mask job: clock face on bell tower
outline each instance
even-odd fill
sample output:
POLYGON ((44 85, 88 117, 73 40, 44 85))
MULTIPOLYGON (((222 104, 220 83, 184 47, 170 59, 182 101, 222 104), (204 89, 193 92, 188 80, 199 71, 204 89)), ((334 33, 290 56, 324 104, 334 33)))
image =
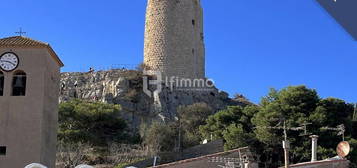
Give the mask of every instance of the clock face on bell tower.
POLYGON ((11 52, 9 52, 2 54, 0 57, 0 68, 5 71, 12 71, 16 69, 19 63, 19 59, 17 55, 16 54, 11 52))

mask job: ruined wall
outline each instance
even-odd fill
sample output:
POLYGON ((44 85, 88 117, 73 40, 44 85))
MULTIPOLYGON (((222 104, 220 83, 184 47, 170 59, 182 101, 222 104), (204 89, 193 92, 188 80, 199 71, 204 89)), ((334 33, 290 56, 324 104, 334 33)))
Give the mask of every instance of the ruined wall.
POLYGON ((161 71, 164 77, 176 76, 182 78, 198 78, 200 79, 205 77, 205 54, 203 32, 203 12, 199 0, 148 0, 145 31, 144 58, 144 63, 151 69, 161 71))

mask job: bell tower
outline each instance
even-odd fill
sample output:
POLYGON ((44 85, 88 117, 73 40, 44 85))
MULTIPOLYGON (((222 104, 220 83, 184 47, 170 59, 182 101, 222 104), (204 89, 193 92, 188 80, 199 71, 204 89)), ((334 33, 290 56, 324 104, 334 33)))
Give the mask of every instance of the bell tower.
POLYGON ((0 168, 21 168, 31 163, 40 163, 49 167, 55 167, 58 112, 58 101, 59 91, 60 69, 63 64, 49 44, 33 40, 29 38, 20 36, 6 38, 0 39, 0 168))
POLYGON ((194 78, 201 79, 205 78, 205 53, 203 27, 203 11, 199 0, 148 0, 147 5, 145 31, 144 58, 144 65, 151 70, 160 71, 164 77, 194 78))

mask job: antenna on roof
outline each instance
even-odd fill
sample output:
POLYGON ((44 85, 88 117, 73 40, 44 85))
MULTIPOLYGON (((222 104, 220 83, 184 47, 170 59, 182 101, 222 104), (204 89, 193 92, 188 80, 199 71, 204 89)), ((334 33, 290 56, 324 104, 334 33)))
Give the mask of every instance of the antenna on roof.
POLYGON ((21 30, 23 29, 20 27, 19 31, 14 33, 19 34, 19 36, 22 36, 27 33, 21 30))
POLYGON ((338 131, 337 134, 337 135, 342 136, 343 141, 345 141, 345 137, 344 135, 345 131, 345 127, 344 124, 340 124, 342 125, 338 125, 338 126, 334 128, 328 127, 323 127, 319 129, 323 130, 327 130, 338 131))
MULTIPOLYGON (((263 128, 268 129, 283 130, 284 132, 284 139, 283 144, 285 164, 284 168, 289 168, 289 155, 290 141, 289 143, 287 132, 288 130, 293 131, 304 131, 304 132, 301 136, 309 135, 308 131, 307 130, 307 125, 310 125, 311 123, 304 122, 301 127, 288 127, 285 119, 283 118, 281 119, 277 119, 281 121, 274 127, 258 126, 255 128, 263 128), (281 126, 281 123, 283 123, 283 126, 281 126)), ((276 120, 275 118, 274 120, 276 120)))
POLYGON ((307 136, 312 134, 308 132, 307 126, 313 124, 311 123, 304 122, 302 125, 301 123, 302 127, 301 125, 302 129, 303 127, 304 133, 303 133, 298 136, 307 136))

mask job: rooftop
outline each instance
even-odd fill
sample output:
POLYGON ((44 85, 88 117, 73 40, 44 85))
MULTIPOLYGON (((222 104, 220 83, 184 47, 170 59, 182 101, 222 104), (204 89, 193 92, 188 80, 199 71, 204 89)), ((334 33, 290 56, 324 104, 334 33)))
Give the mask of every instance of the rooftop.
POLYGON ((60 66, 64 66, 63 62, 61 61, 55 52, 49 44, 40 41, 34 40, 30 38, 22 36, 12 36, 14 37, 9 37, 0 39, 0 47, 38 47, 42 47, 48 49, 49 52, 54 59, 58 62, 60 66))
POLYGON ((47 43, 42 42, 28 38, 29 37, 19 36, 12 36, 14 37, 9 37, 0 39, 0 46, 49 46, 49 44, 47 43))

